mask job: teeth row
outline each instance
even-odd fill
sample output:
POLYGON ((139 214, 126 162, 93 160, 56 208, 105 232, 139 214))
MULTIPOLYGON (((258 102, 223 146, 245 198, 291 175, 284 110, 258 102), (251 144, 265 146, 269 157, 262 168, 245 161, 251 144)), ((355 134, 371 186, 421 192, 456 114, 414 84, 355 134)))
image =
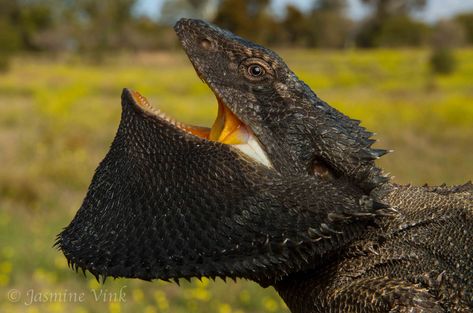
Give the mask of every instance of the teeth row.
POLYGON ((182 129, 186 129, 185 125, 171 117, 166 114, 158 109, 152 106, 147 99, 140 94, 136 94, 137 98, 138 98, 141 105, 143 107, 148 111, 152 113, 170 123, 182 129))

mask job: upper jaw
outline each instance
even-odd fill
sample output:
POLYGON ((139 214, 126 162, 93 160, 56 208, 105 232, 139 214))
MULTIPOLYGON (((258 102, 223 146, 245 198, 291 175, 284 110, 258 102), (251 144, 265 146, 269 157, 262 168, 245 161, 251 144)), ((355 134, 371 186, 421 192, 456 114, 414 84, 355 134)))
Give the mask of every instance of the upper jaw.
MULTIPOLYGON (((269 168, 274 168, 270 159, 269 159, 266 151, 249 123, 234 110, 238 106, 232 102, 216 87, 218 84, 205 75, 205 68, 211 63, 213 66, 215 62, 211 54, 216 52, 215 38, 220 38, 227 32, 200 20, 188 19, 181 19, 175 24, 174 28, 183 48, 192 64, 197 74, 202 80, 212 91, 217 99, 219 107, 218 115, 206 139, 227 144, 236 149, 241 153, 249 157, 255 161, 269 168), (211 47, 203 47, 205 40, 211 47), (201 59, 207 60, 209 64, 203 64, 201 59)), ((222 76, 222 81, 226 78, 222 76)))

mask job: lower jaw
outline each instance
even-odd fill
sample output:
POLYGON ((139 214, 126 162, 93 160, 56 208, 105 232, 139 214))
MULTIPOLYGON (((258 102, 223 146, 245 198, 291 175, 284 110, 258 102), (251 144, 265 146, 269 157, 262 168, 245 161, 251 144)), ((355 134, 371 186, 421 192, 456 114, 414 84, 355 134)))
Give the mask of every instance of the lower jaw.
POLYGON ((267 167, 272 167, 271 163, 258 140, 250 128, 246 125, 224 104, 222 100, 218 99, 218 114, 211 128, 191 125, 178 122, 151 106, 145 97, 135 91, 132 91, 133 98, 140 107, 164 119, 175 126, 195 136, 211 141, 219 142, 223 144, 229 145, 235 148, 245 155, 267 167))

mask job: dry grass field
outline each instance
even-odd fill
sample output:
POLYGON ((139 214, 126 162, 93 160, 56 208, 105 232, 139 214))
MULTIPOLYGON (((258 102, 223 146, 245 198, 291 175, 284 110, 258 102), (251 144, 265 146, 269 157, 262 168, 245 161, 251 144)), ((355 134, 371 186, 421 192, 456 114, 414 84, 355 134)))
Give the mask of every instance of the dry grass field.
MULTIPOLYGON (((54 59, 25 56, 15 59, 9 72, 0 74, 0 312, 70 312, 74 313, 97 312, 171 312, 175 313, 194 312, 239 313, 288 312, 272 288, 264 289, 250 282, 182 282, 180 288, 174 284, 117 279, 100 286, 90 274, 85 277, 68 269, 64 256, 52 247, 56 235, 70 220, 79 207, 95 168, 107 151, 119 121, 121 88, 129 87, 147 96, 151 103, 181 120, 210 126, 216 114, 216 99, 195 74, 183 51, 173 53, 130 55, 115 57, 100 65, 88 64, 75 57, 65 56, 54 59)), ((473 49, 457 50, 458 70, 451 76, 432 76, 428 64, 428 50, 391 50, 327 52, 300 50, 285 50, 279 51, 296 74, 310 85, 320 97, 346 114, 363 121, 363 125, 378 134, 378 146, 396 150, 379 161, 381 165, 401 183, 459 184, 473 178, 473 49)))

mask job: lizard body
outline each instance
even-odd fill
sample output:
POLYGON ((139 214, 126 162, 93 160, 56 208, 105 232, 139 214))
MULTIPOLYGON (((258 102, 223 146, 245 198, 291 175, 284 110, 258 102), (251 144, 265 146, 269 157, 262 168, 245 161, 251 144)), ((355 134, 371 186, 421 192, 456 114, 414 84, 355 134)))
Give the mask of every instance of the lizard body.
POLYGON ((315 270, 307 272, 305 276, 300 273, 280 282, 276 287, 293 312, 307 313, 312 312, 471 312, 473 303, 473 276, 472 267, 473 257, 471 227, 473 223, 473 185, 469 183, 462 186, 446 188, 402 186, 391 184, 387 184, 374 191, 380 200, 393 206, 400 214, 392 219, 378 219, 378 228, 371 229, 361 240, 353 241, 342 253, 315 270))
POLYGON ((252 279, 264 286, 274 286, 294 313, 325 312, 467 312, 473 311, 472 185, 431 187, 396 186, 373 162, 388 151, 372 148, 371 133, 318 98, 307 85, 300 80, 274 52, 202 21, 183 19, 174 27, 197 73, 215 94, 219 104, 219 112, 215 124, 209 129, 175 122, 151 107, 145 98, 134 91, 124 90, 122 97, 122 120, 109 152, 97 169, 84 202, 71 223, 58 237, 57 244, 73 267, 88 270, 95 275, 147 279, 173 279, 208 276, 252 279))

